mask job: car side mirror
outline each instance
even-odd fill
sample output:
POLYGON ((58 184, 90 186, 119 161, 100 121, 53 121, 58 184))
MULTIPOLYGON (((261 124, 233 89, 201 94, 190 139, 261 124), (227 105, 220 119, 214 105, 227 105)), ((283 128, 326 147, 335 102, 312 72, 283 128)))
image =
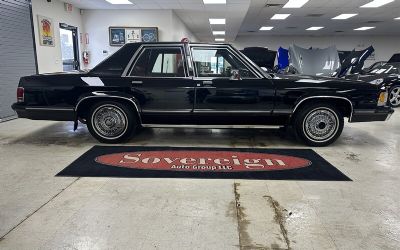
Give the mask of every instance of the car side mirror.
POLYGON ((242 80, 240 73, 240 71, 236 69, 232 69, 231 71, 231 75, 230 80, 242 80))

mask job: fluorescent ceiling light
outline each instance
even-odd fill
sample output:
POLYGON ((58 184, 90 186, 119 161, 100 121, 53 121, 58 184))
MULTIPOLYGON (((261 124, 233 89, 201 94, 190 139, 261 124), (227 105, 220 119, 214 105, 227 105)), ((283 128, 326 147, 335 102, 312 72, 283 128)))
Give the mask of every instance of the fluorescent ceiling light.
POLYGON ((215 38, 215 41, 218 42, 224 42, 225 40, 225 38, 215 38))
POLYGON ((312 31, 319 30, 325 28, 323 27, 311 27, 305 30, 312 31))
POLYGON ((357 15, 359 14, 343 14, 339 15, 331 19, 340 20, 348 19, 357 15))
POLYGON ((276 14, 270 18, 272 19, 270 20, 283 20, 287 18, 287 17, 291 15, 289 14, 276 14))
POLYGON ((361 8, 375 8, 380 7, 387 4, 396 1, 394 0, 374 0, 366 4, 361 6, 361 8))
POLYGON ((209 20, 210 24, 224 24, 226 23, 226 19, 225 18, 221 19, 211 18, 209 20))
POLYGON ((225 35, 225 31, 213 31, 213 35, 225 35))
POLYGON ((206 4, 226 4, 226 0, 203 0, 203 3, 206 4))
POLYGON ((259 29, 259 30, 263 31, 268 30, 268 31, 273 29, 273 27, 269 26, 264 26, 259 29))
POLYGON ((374 27, 361 27, 353 30, 359 31, 362 31, 376 28, 374 27))
POLYGON ((285 8, 300 8, 310 0, 290 0, 282 7, 285 8))
POLYGON ((112 4, 134 4, 128 0, 105 0, 108 2, 112 4))
POLYGON ((396 20, 400 20, 400 17, 396 17, 398 18, 393 18, 396 20))

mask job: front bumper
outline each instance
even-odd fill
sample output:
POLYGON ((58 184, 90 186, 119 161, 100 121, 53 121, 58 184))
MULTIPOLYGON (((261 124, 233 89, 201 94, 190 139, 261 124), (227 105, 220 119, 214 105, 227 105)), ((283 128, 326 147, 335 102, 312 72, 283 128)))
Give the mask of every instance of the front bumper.
POLYGON ((352 115, 350 118, 349 122, 362 122, 381 121, 385 121, 389 119, 394 112, 394 109, 390 107, 384 106, 386 107, 378 107, 377 109, 371 110, 354 110, 352 115))

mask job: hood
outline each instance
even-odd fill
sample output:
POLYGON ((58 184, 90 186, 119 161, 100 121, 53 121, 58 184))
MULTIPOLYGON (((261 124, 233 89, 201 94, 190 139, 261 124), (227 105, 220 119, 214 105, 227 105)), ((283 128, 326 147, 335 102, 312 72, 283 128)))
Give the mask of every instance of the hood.
POLYGON ((388 63, 399 63, 400 61, 400 53, 396 53, 398 54, 394 54, 389 60, 388 63))
POLYGON ((293 85, 294 88, 308 88, 319 89, 323 90, 324 89, 335 89, 339 91, 345 91, 361 89, 370 89, 375 90, 377 89, 377 85, 362 80, 352 79, 339 78, 327 77, 309 76, 305 75, 284 75, 276 74, 274 79, 283 79, 288 80, 288 84, 293 85))
POLYGON ((400 80, 400 75, 392 74, 373 74, 369 75, 352 75, 346 76, 346 79, 352 80, 356 80, 360 81, 367 82, 374 85, 381 86, 386 85, 384 86, 389 86, 393 84, 398 83, 400 80))
POLYGON ((291 45, 289 48, 289 56, 290 64, 301 74, 308 75, 327 76, 331 76, 340 66, 340 62, 338 52, 335 46, 333 46, 323 49, 308 49, 302 48, 296 45, 291 45))
POLYGON ((365 60, 374 52, 374 48, 371 46, 361 51, 356 51, 354 50, 350 53, 347 56, 342 62, 341 67, 335 72, 335 76, 339 77, 343 77, 348 73, 352 74, 359 73, 362 69, 364 65, 365 60))

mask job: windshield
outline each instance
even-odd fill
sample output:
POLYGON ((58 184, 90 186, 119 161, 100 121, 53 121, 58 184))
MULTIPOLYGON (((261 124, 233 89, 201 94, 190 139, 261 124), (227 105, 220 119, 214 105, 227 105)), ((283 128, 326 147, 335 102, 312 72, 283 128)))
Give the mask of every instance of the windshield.
POLYGON ((368 74, 374 74, 372 75, 381 74, 398 74, 400 73, 399 68, 397 65, 391 65, 388 64, 375 68, 368 72, 368 74))

